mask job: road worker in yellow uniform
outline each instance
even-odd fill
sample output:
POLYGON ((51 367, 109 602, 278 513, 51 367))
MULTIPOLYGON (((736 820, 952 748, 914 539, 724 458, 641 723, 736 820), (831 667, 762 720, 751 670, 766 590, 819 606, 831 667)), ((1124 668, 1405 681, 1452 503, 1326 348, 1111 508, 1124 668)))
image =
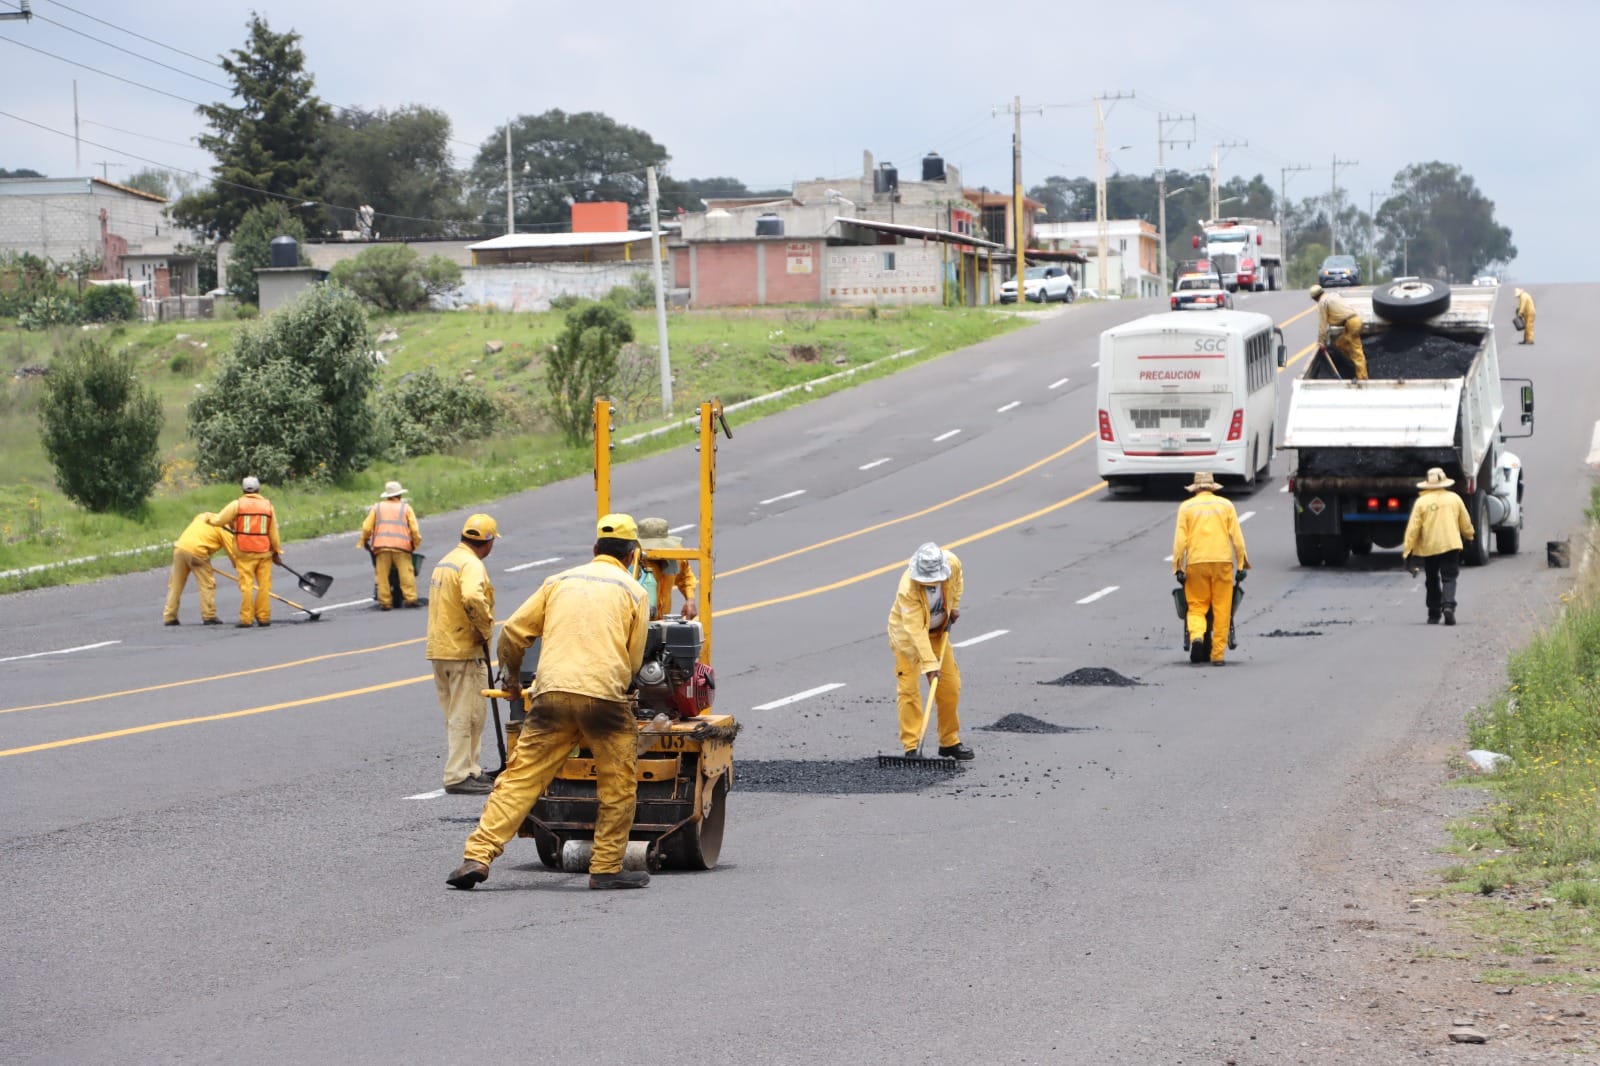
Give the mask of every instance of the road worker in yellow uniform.
POLYGON ((380 608, 385 611, 392 610, 391 573, 397 571, 404 608, 419 608, 413 554, 423 544, 420 528, 413 508, 402 498, 407 492, 398 481, 388 481, 380 499, 367 514, 360 533, 359 545, 374 555, 377 592, 380 608))
POLYGON ((206 512, 195 516, 175 543, 172 568, 163 618, 166 626, 180 625, 178 614, 181 596, 189 576, 193 574, 199 591, 200 613, 203 625, 222 625, 217 615, 215 592, 217 578, 210 559, 217 551, 223 551, 233 560, 235 552, 233 540, 227 531, 212 524, 214 513, 206 512))
POLYGON ((211 525, 231 529, 235 540, 235 556, 241 600, 238 628, 271 626, 272 565, 281 561, 281 543, 274 510, 270 501, 260 495, 260 481, 254 476, 246 476, 241 481, 242 495, 209 520, 211 525))
POLYGON ((636 749, 638 734, 629 690, 643 659, 651 609, 643 588, 631 575, 639 550, 637 525, 628 514, 609 514, 599 519, 592 561, 549 577, 503 625, 498 647, 502 687, 516 697, 520 692, 520 671, 525 651, 537 638, 542 641, 532 699, 512 757, 494 785, 475 830, 466 843, 463 864, 446 878, 450 886, 468 890, 487 878, 490 864, 498 857, 578 742, 587 747, 594 757, 598 804, 589 882, 590 889, 639 889, 650 883, 648 872, 622 870, 625 851, 636 808, 636 749))
POLYGON ((638 527, 642 557, 641 570, 649 572, 654 581, 646 584, 647 590, 652 583, 655 590, 651 618, 661 618, 671 613, 674 587, 683 595, 685 602, 680 616, 686 620, 695 620, 698 610, 696 595, 699 582, 686 560, 652 558, 648 553, 658 549, 676 549, 682 546, 681 538, 669 535, 667 519, 651 516, 640 521, 638 527))
POLYGON ((1518 287, 1514 292, 1516 303, 1515 314, 1524 321, 1523 338, 1518 344, 1534 345, 1534 325, 1536 314, 1536 310, 1532 296, 1518 287))
POLYGON ((1351 305, 1324 291, 1320 285, 1313 285, 1309 291, 1312 301, 1318 304, 1319 319, 1317 336, 1319 344, 1325 348, 1329 347, 1331 328, 1338 327, 1343 331, 1332 344, 1353 366, 1356 379, 1362 381, 1369 379, 1361 336, 1363 322, 1351 305))
POLYGON ((1235 565, 1244 571, 1250 568, 1241 527, 1233 503, 1217 494, 1220 487, 1211 472, 1199 472, 1187 489, 1192 495, 1180 505, 1177 515, 1173 549, 1173 571, 1185 590, 1187 639, 1185 648, 1205 638, 1207 609, 1212 612, 1211 666, 1224 666, 1233 601, 1235 565))
POLYGON ((482 691, 488 681, 487 656, 494 620, 494 589, 483 562, 491 552, 499 533, 493 516, 481 513, 470 516, 463 525, 460 543, 437 563, 431 573, 426 654, 433 668, 437 697, 444 715, 448 745, 442 783, 447 794, 487 795, 492 784, 480 766, 481 739, 487 713, 482 691))
POLYGON ((1425 567, 1425 594, 1428 624, 1439 624, 1441 617, 1446 626, 1456 625, 1456 589, 1464 543, 1473 541, 1477 533, 1462 498, 1450 489, 1455 483, 1441 467, 1429 469, 1425 482, 1416 483, 1420 493, 1413 506, 1406 529, 1402 549, 1404 562, 1412 576, 1425 567))
POLYGON ((886 628, 895 661, 900 741, 908 756, 916 756, 920 742, 923 712, 919 683, 922 677, 937 685, 933 694, 938 718, 939 756, 965 761, 975 759, 974 751, 960 741, 959 707, 961 679, 947 630, 960 616, 960 603, 964 586, 961 562, 956 555, 931 542, 920 545, 901 577, 886 628))

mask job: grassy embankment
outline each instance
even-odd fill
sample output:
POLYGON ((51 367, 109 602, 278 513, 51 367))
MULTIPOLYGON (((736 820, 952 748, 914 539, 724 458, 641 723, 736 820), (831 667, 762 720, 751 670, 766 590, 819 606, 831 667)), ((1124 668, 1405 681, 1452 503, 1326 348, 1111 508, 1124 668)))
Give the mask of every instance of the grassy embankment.
MULTIPOLYGON (((1505 985, 1558 985, 1591 992, 1600 991, 1600 558, 1579 546, 1586 560, 1560 617, 1509 661, 1510 686, 1470 721, 1470 746, 1510 757, 1486 782, 1496 799, 1483 813, 1452 826, 1456 844, 1451 850, 1463 860, 1442 873, 1449 889, 1473 900, 1466 908, 1474 935, 1495 955, 1520 959, 1539 957, 1535 969, 1499 967, 1484 970, 1482 980, 1505 985)), ((1600 523, 1600 491, 1595 490, 1589 514, 1592 523, 1600 523)))
MULTIPOLYGON (((166 472, 143 516, 91 515, 61 496, 40 441, 36 408, 42 378, 16 374, 22 367, 45 366, 78 332, 31 333, 0 324, 0 572, 98 555, 97 561, 0 578, 0 592, 86 580, 161 564, 172 540, 195 512, 216 509, 235 495, 232 485, 206 484, 195 475, 194 445, 187 435, 186 404, 208 379, 238 323, 193 322, 110 327, 100 334, 135 355, 142 380, 155 387, 167 410, 161 445, 166 472)), ((564 323, 564 314, 456 313, 373 316, 374 335, 399 334, 378 344, 386 359, 385 384, 429 364, 445 374, 470 375, 499 399, 507 417, 497 434, 451 451, 398 464, 380 462, 360 474, 330 485, 265 486, 290 540, 354 529, 386 479, 401 477, 423 515, 473 505, 581 473, 591 466, 590 450, 566 445, 543 412, 543 358, 564 323), (504 347, 490 355, 489 341, 504 347)), ((859 366, 860 373, 741 412, 735 422, 773 412, 1003 333, 1025 321, 1027 316, 976 309, 835 310, 790 308, 707 313, 675 312, 669 322, 676 415, 689 416, 700 401, 716 397, 729 404, 859 366), (915 355, 882 361, 912 348, 915 355)), ((662 424, 653 312, 633 315, 638 344, 629 347, 615 393, 618 438, 662 424)), ((617 451, 618 462, 684 443, 692 432, 683 428, 617 451)))

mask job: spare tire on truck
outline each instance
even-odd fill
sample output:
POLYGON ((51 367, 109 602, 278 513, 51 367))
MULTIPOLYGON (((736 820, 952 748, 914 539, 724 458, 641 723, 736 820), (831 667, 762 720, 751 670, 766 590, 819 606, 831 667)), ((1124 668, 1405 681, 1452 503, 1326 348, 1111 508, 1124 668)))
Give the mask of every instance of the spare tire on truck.
POLYGON ((1450 291, 1447 283, 1429 279, 1406 279, 1385 284, 1374 289, 1372 299, 1374 311, 1385 320, 1395 324, 1418 324, 1447 311, 1450 305, 1450 291))

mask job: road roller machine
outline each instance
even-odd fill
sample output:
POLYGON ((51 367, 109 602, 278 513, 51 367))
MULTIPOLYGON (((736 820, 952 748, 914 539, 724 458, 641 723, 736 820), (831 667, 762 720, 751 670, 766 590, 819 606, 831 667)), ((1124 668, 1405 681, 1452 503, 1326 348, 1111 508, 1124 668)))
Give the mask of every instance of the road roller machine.
MULTIPOLYGON (((645 655, 634 682, 635 716, 638 727, 637 806, 625 863, 628 868, 707 870, 717 865, 722 845, 728 797, 734 783, 733 749, 739 726, 731 715, 714 713, 715 679, 711 666, 715 460, 718 429, 732 439, 720 402, 712 401, 699 406, 699 546, 651 551, 651 555, 698 565, 697 620, 690 621, 674 615, 650 622, 645 655)), ((532 838, 541 861, 548 867, 576 872, 587 871, 598 809, 595 762, 581 745, 575 749, 529 814, 518 835, 532 838)), ((610 469, 612 407, 602 398, 595 408, 595 474, 597 517, 612 512, 610 469)), ((529 692, 537 669, 537 641, 523 663, 523 685, 529 692)), ((506 725, 508 745, 514 748, 526 706, 517 708, 506 725)))

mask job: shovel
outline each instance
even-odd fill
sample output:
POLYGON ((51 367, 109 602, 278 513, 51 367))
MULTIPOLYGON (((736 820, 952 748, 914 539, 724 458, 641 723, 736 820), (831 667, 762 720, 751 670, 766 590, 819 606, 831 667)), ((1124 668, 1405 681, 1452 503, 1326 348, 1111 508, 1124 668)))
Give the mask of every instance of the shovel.
POLYGON ((333 576, 313 571, 308 571, 303 575, 278 559, 277 564, 296 576, 299 588, 318 598, 323 597, 333 582, 333 576))
MULTIPOLYGON (((317 621, 320 617, 320 611, 310 609, 277 594, 269 591, 268 596, 286 605, 306 613, 309 621, 317 621)), ((238 582, 238 576, 213 562, 213 569, 223 576, 238 582)))
MULTIPOLYGON (((959 770, 958 760, 941 757, 926 757, 921 754, 926 733, 932 716, 939 679, 934 679, 930 684, 923 715, 917 746, 913 753, 897 756, 878 754, 878 768, 907 769, 952 772, 959 770)), ((939 645, 935 650, 936 657, 942 662, 945 644, 948 640, 948 627, 940 634, 939 645)))

